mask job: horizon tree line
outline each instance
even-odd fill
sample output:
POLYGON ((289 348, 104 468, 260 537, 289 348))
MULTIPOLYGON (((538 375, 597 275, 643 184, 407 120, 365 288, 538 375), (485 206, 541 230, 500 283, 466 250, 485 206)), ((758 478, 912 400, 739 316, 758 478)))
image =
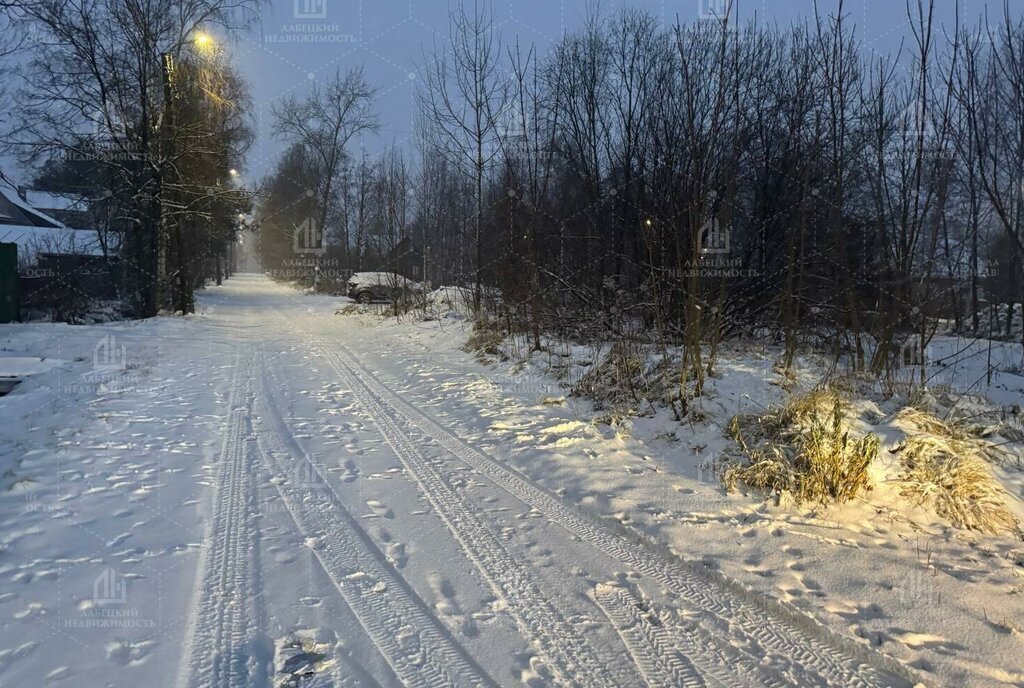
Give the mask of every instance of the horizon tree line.
MULTIPOLYGON (((736 21, 731 6, 721 16, 667 26, 642 9, 595 12, 542 55, 532 46, 502 43, 485 2, 459 6, 452 13, 449 43, 424 55, 413 151, 390 150, 380 160, 345 150, 325 219, 328 252, 349 268, 360 269, 401 245, 417 246, 430 283, 465 285, 478 317, 528 337, 536 350, 544 332, 585 339, 646 340, 678 345, 685 354, 681 385, 699 392, 723 340, 766 333, 784 346, 783 369, 791 369, 797 350, 810 342, 849 357, 852 368, 883 376, 915 364, 937 330, 1011 337, 1024 302, 1024 97, 1024 22, 1005 2, 999 17, 981 17, 971 25, 938 26, 934 0, 906 0, 910 33, 896 55, 872 54, 859 39, 843 2, 788 27, 736 21), (386 183, 399 167, 401 184, 386 183)), ((285 166, 319 155, 298 139, 270 176, 285 185, 275 207, 294 207, 297 189, 313 188, 285 166)), ((273 255, 289 255, 283 241, 273 255)), ((363 88, 367 108, 374 94, 363 88)))

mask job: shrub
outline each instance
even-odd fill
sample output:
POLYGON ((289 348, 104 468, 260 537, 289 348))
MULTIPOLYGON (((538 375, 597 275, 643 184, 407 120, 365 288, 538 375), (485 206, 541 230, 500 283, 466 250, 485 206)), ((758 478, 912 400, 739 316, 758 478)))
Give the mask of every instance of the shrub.
POLYGON ((465 351, 482 355, 501 356, 500 346, 504 340, 504 336, 498 324, 492 321, 479 320, 474 323, 471 334, 463 347, 465 351))
POLYGON ((747 458, 746 465, 735 465, 726 470, 722 479, 727 491, 734 491, 739 483, 764 492, 780 494, 789 493, 798 503, 811 502, 823 503, 848 501, 870 488, 868 467, 877 456, 879 445, 876 435, 869 434, 859 439, 851 439, 846 416, 847 404, 833 388, 824 387, 794 398, 784 405, 773 407, 761 416, 735 416, 728 430, 747 458))
POLYGON ((983 432, 984 428, 971 427, 966 421, 948 420, 941 419, 930 413, 914 407, 905 407, 895 414, 895 420, 911 424, 920 431, 930 435, 962 443, 970 448, 971 453, 980 454, 982 458, 992 462, 1002 464, 1008 456, 1001 448, 994 444, 978 437, 979 432, 983 432))
POLYGON ((575 394, 591 398, 600 404, 607 404, 613 407, 618 407, 622 405, 633 406, 638 402, 645 400, 648 385, 646 359, 646 346, 640 342, 624 340, 615 342, 609 349, 608 354, 595 363, 579 381, 573 390, 575 394))

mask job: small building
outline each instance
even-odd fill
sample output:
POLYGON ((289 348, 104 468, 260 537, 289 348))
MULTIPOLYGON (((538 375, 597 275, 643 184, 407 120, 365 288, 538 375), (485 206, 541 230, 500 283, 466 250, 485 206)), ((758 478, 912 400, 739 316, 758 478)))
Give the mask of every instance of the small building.
MULTIPOLYGON (((91 229, 73 228, 28 203, 26 197, 12 188, 0 186, 0 241, 4 260, 0 270, 0 297, 0 303, 5 304, 3 319, 17 319, 21 314, 44 315, 55 320, 72 321, 91 306, 100 302, 117 299, 121 267, 116 257, 118 247, 104 245, 98 232, 91 229)), ((63 211, 77 212, 73 205, 64 205, 63 211)))
POLYGON ((106 255, 96 230, 70 227, 64 223, 32 206, 10 187, 0 187, 0 242, 17 244, 18 250, 18 260, 19 270, 25 270, 37 265, 43 256, 67 256, 87 258, 100 258, 106 255))
POLYGON ((90 227, 92 223, 89 212, 89 202, 87 198, 75 194, 45 190, 19 187, 18 192, 19 197, 32 208, 58 221, 68 228, 81 229, 90 227))
POLYGON ((382 270, 396 273, 418 282, 427 281, 424 272, 424 254, 420 246, 409 237, 404 237, 381 260, 382 270))

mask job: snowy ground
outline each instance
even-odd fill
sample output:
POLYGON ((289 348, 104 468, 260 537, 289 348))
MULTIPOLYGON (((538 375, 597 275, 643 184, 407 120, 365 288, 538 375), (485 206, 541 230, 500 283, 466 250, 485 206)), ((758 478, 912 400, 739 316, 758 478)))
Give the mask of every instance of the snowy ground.
MULTIPOLYGON (((963 535, 926 516, 868 503, 816 514, 722 493, 715 478, 697 469, 720 442, 726 412, 771 395, 771 357, 736 359, 709 400, 709 422, 676 429, 659 417, 637 421, 630 436, 593 422, 594 410, 576 399, 551 404, 563 391, 545 376, 484 365, 457 349, 467 335, 459 322, 396 323, 359 315, 335 316, 342 299, 303 295, 258 276, 241 275, 201 295, 199 316, 97 326, 0 325, 0 374, 22 377, 0 406, 0 685, 151 686, 451 686, 912 685, 1024 685, 1024 545, 1012 539, 963 535), (317 681, 288 681, 306 671, 317 681)), ((1006 400, 1020 397, 1019 377, 998 380, 1006 400)), ((1020 472, 1001 476, 1020 502, 1020 472)))

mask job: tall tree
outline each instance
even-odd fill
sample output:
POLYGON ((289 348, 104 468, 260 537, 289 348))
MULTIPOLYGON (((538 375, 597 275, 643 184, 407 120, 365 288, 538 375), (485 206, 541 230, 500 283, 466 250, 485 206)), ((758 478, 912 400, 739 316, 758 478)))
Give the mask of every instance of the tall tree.
POLYGON ((500 138, 508 95, 508 83, 500 68, 501 52, 500 39, 495 33, 492 15, 486 3, 475 0, 470 13, 464 3, 451 13, 449 43, 446 50, 437 50, 429 60, 426 69, 426 87, 420 93, 420 101, 426 117, 436 132, 436 144, 459 168, 470 168, 475 191, 475 212, 472 242, 475 250, 474 311, 480 313, 484 261, 483 256, 484 186, 487 173, 500 150, 500 138))
POLYGON ((362 67, 357 67, 342 73, 340 69, 322 86, 316 84, 303 100, 290 95, 272 109, 279 136, 291 143, 301 143, 307 153, 315 159, 319 173, 313 193, 317 203, 315 221, 326 242, 330 209, 337 205, 337 197, 343 184, 342 175, 348 154, 347 147, 352 139, 362 133, 376 130, 379 125, 378 117, 372 109, 373 90, 366 81, 362 67))
POLYGON ((125 258, 133 270, 135 299, 141 316, 154 316, 160 305, 161 252, 164 205, 167 199, 166 178, 173 175, 178 156, 187 151, 169 146, 174 72, 192 49, 193 40, 216 27, 230 32, 255 19, 258 0, 23 0, 18 12, 39 31, 16 100, 17 120, 4 138, 28 165, 38 165, 57 157, 88 160, 117 179, 117 191, 125 200, 126 221, 130 227, 125 258))

